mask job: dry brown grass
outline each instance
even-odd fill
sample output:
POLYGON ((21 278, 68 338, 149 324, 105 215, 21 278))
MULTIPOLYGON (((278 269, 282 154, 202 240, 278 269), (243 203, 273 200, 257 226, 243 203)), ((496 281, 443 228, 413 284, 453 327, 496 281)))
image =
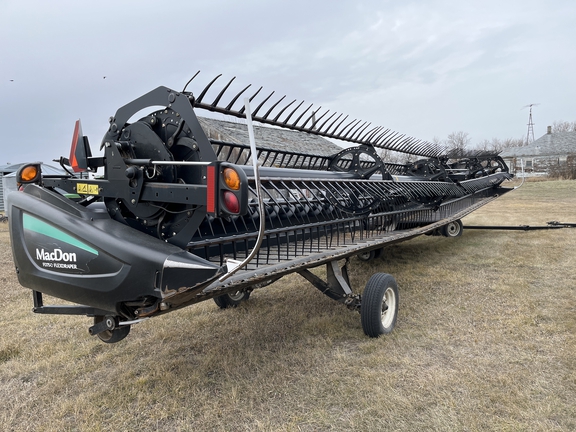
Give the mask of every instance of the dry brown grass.
MULTIPOLYGON (((108 346, 87 335, 88 318, 78 317, 32 315, 30 291, 20 287, 14 274, 7 233, 0 231, 0 291, 4 305, 0 318, 0 424, 7 430, 213 430, 217 431, 418 430, 493 430, 568 431, 576 429, 576 229, 524 232, 468 230, 461 238, 422 237, 387 249, 383 258, 370 263, 352 262, 353 284, 361 288, 372 272, 389 272, 399 280, 401 302, 397 329, 386 338, 370 339, 363 336, 358 315, 323 296, 296 274, 254 294, 249 302, 233 310, 221 311, 210 301, 139 324, 124 342, 108 346)), ((466 218, 464 224, 543 224, 550 219, 576 223, 576 182, 531 182, 466 218)))

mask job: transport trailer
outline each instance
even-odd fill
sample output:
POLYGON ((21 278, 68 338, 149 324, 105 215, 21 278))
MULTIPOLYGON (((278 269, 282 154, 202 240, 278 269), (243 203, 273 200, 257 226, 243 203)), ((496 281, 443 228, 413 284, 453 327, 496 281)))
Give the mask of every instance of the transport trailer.
POLYGON ((112 118, 100 147, 102 156, 93 156, 87 138, 82 133, 79 120, 76 124, 69 158, 59 158, 68 175, 42 175, 42 163, 24 164, 16 175, 21 189, 8 195, 8 213, 14 261, 20 283, 32 290, 35 313, 85 315, 94 318, 89 333, 110 344, 126 338, 133 324, 212 298, 220 308, 234 307, 248 298, 254 289, 263 287, 288 274, 298 273, 329 297, 359 312, 364 333, 372 338, 391 332, 396 322, 399 302, 398 286, 392 276, 381 272, 370 277, 361 295, 352 290, 347 273, 351 256, 366 260, 379 256, 384 246, 428 233, 456 237, 462 234, 461 218, 512 189, 500 185, 513 177, 498 154, 473 154, 457 157, 444 153, 435 145, 330 112, 305 108, 295 102, 270 101, 272 94, 257 102, 259 90, 239 103, 249 86, 221 103, 233 81, 228 82, 211 103, 204 101, 216 78, 198 94, 161 87, 150 92, 121 107, 112 118), (346 142, 350 146, 330 156, 259 145, 254 138, 252 121, 346 142), (246 119, 249 140, 243 144, 209 139, 195 112, 207 110, 246 119), (377 148, 405 153, 416 162, 395 165, 380 159, 377 148), (44 305, 43 294, 69 301, 73 305, 44 305), (309 270, 325 265, 325 280, 309 270), (133 115, 147 109, 153 112, 130 123, 133 115))

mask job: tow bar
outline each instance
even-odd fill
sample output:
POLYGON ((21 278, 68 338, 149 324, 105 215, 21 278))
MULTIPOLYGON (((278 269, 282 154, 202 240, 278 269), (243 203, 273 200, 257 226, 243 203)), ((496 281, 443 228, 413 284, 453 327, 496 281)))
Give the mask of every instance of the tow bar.
POLYGON ((570 228, 576 228, 576 223, 566 223, 555 221, 550 221, 544 226, 532 226, 528 225, 510 226, 480 226, 468 225, 463 228, 467 229, 471 229, 494 230, 518 230, 522 231, 543 230, 555 229, 570 228))

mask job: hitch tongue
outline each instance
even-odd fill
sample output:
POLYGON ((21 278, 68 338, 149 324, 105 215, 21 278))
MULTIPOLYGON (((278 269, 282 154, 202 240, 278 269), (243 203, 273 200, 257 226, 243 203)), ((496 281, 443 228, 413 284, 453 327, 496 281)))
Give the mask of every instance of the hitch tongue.
POLYGON ((106 316, 103 320, 92 326, 88 330, 90 335, 94 336, 99 334, 105 331, 113 331, 116 326, 116 321, 114 317, 110 316, 106 316))

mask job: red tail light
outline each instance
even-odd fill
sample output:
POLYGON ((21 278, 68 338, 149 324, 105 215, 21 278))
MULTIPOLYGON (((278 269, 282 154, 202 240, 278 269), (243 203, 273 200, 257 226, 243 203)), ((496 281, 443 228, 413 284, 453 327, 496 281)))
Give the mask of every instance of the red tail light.
POLYGON ((217 217, 238 216, 246 214, 248 210, 248 198, 249 190, 247 177, 244 171, 239 167, 226 162, 214 161, 207 166, 205 175, 206 183, 206 209, 208 214, 217 217))
POLYGON ((223 199, 226 209, 229 213, 238 214, 240 211, 240 203, 236 195, 233 193, 229 191, 224 191, 223 194, 223 199))

